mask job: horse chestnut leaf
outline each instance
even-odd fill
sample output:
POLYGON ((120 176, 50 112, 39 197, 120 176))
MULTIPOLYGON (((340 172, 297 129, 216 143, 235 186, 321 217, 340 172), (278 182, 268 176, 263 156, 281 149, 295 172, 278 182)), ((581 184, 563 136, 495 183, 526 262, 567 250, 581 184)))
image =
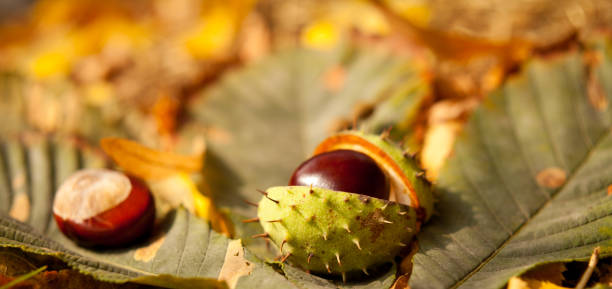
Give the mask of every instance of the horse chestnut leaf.
POLYGON ((53 214, 59 229, 67 236, 83 246, 106 247, 124 246, 148 234, 152 229, 155 217, 155 208, 153 198, 148 188, 142 181, 122 173, 105 169, 86 169, 75 173, 66 180, 59 188, 56 194, 53 206, 53 214))
POLYGON ((310 186, 365 195, 381 199, 388 199, 390 190, 388 182, 384 173, 373 159, 363 153, 355 151, 342 149, 322 153, 314 156, 302 163, 294 172, 289 182, 289 186, 310 186))

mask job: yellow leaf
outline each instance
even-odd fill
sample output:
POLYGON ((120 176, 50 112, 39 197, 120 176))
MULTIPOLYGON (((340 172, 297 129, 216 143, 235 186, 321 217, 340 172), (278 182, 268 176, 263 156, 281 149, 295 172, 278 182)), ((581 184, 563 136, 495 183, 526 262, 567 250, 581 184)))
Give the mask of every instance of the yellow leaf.
POLYGON ((100 143, 102 148, 117 164, 120 167, 129 174, 145 179, 161 179, 179 173, 187 173, 200 171, 202 167, 204 154, 200 154, 191 156, 156 150, 144 146, 136 142, 125 139, 111 137, 102 139, 100 143))
POLYGON ((237 35, 241 23, 251 9, 255 1, 251 0, 242 0, 234 1, 210 1, 205 4, 197 24, 186 32, 181 39, 183 46, 190 55, 197 59, 203 59, 224 56, 233 45, 237 35))
POLYGON ((228 217, 217 209, 211 199, 200 192, 191 178, 185 173, 179 173, 160 180, 150 180, 147 182, 155 198, 158 217, 162 218, 167 212, 180 206, 184 207, 191 213, 205 220, 209 221, 212 229, 229 237, 233 237, 233 226, 228 217))
POLYGON ((303 45, 309 47, 317 49, 329 49, 335 46, 339 41, 340 37, 340 33, 338 28, 335 24, 328 20, 325 19, 316 21, 307 26, 301 35, 301 41, 303 45))
POLYGON ((519 277, 512 277, 508 283, 507 289, 565 289, 568 287, 563 287, 555 284, 548 281, 542 281, 531 279, 523 279, 519 277))
POLYGON ((156 212, 158 219, 163 219, 168 212, 181 206, 188 210, 190 213, 195 214, 195 204, 193 194, 190 183, 191 181, 187 175, 183 173, 179 173, 159 180, 148 180, 147 184, 155 198, 156 212))
POLYGON ((390 0, 386 0, 385 3, 387 5, 397 13, 404 18, 412 22, 416 26, 421 27, 425 27, 429 24, 431 17, 431 10, 428 6, 427 1, 421 0, 412 0, 404 1, 390 0))
POLYGON ((323 18, 332 20, 332 22, 344 31, 355 29, 360 32, 367 35, 379 36, 388 35, 390 31, 389 24, 382 13, 369 2, 360 0, 343 0, 339 1, 331 1, 327 3, 328 9, 322 8, 323 12, 323 18))
POLYGON ((216 8, 201 19, 199 23, 193 28, 187 34, 184 44, 188 52, 196 58, 202 59, 214 56, 228 49, 232 43, 235 35, 236 26, 233 20, 232 12, 227 9, 220 8, 216 8))
POLYGON ((160 92, 160 95, 155 102, 152 108, 151 112, 156 122, 158 132, 163 135, 169 135, 173 134, 176 128, 178 115, 180 112, 180 102, 174 97, 164 92, 160 92))
POLYGON ((421 155, 421 160, 423 168, 427 170, 427 177, 431 180, 436 180, 439 172, 446 160, 452 152, 453 144, 461 129, 462 125, 460 121, 449 121, 430 125, 426 133, 423 147, 421 155))
POLYGON ((196 215, 200 217, 209 221, 213 229, 214 230, 227 236, 231 238, 234 234, 234 230, 233 225, 227 216, 216 208, 212 202, 209 198, 205 196, 196 189, 193 193, 194 202, 196 215))
POLYGON ((407 275, 402 275, 398 277, 395 281, 393 285, 390 289, 410 289, 409 284, 408 286, 409 274, 405 274, 407 275))
POLYGON ((28 66, 28 70, 31 75, 39 79, 51 78, 60 75, 66 75, 71 67, 71 62, 70 58, 65 51, 58 49, 51 49, 53 50, 44 51, 33 57, 33 59, 29 62, 28 66))
POLYGON ((95 106, 101 106, 108 101, 114 96, 114 89, 110 83, 104 82, 95 82, 84 87, 85 90, 84 93, 85 98, 88 104, 95 106))

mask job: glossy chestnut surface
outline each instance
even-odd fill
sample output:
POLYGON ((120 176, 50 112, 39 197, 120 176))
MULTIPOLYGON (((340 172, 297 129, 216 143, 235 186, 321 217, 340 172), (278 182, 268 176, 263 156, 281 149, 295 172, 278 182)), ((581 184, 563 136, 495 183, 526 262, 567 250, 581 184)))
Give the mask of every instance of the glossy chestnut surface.
POLYGON ((374 160, 365 154, 356 151, 348 150, 335 150, 319 154, 314 156, 302 163, 294 172, 289 182, 289 186, 310 186, 360 194, 382 199, 388 199, 389 195, 389 185, 386 176, 374 160))
POLYGON ((108 170, 86 170, 77 173, 68 179, 58 190, 54 203, 54 217, 59 229, 67 236, 83 246, 94 247, 116 247, 128 245, 140 238, 148 235, 152 229, 155 218, 155 209, 153 197, 145 184, 136 178, 108 170))

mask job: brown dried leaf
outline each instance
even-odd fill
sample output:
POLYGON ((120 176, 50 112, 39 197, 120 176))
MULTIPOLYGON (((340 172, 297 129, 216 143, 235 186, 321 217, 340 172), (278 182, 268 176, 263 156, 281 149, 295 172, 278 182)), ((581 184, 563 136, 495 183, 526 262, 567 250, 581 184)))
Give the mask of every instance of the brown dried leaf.
POLYGON ((609 286, 612 286, 612 263, 605 259, 602 259, 599 266, 600 277, 599 281, 601 284, 605 284, 609 286))
POLYGON ((410 287, 408 283, 409 279, 409 277, 405 275, 401 275, 403 276, 398 277, 395 282, 391 288, 392 289, 410 289, 410 287))
POLYGON ((144 179, 159 179, 179 173, 187 173, 200 171, 202 168, 204 153, 190 156, 160 151, 146 147, 136 142, 125 139, 110 137, 112 138, 103 138, 100 142, 102 148, 117 164, 120 167, 128 173, 144 179))
POLYGON ((392 1, 379 1, 377 6, 384 13, 391 25, 400 31, 404 35, 414 38, 427 46, 441 59, 466 60, 482 55, 494 55, 503 62, 508 64, 518 62, 526 58, 533 48, 533 44, 529 41, 520 37, 513 37, 505 39, 490 39, 483 37, 478 37, 471 35, 460 34, 455 31, 449 31, 421 23, 415 22, 410 15, 403 15, 394 9, 392 1))
MULTIPOLYGON (((107 289, 124 288, 122 289, 153 288, 159 288, 150 286, 131 283, 119 284, 95 280, 90 276, 82 274, 75 270, 64 269, 60 270, 45 271, 31 279, 26 280, 10 288, 19 289, 29 289, 46 288, 50 289, 59 288, 84 288, 107 289)), ((0 286, 16 278, 0 274, 0 286)))
POLYGON ((566 267, 564 263, 550 263, 539 266, 532 270, 522 275, 522 279, 531 279, 543 281, 548 281, 552 283, 560 285, 564 279, 563 272, 566 271, 566 267))
POLYGON ((180 103, 178 99, 166 93, 162 92, 155 102, 152 108, 151 112, 156 122, 158 132, 163 136, 171 135, 175 132, 177 125, 177 118, 180 111, 180 103))

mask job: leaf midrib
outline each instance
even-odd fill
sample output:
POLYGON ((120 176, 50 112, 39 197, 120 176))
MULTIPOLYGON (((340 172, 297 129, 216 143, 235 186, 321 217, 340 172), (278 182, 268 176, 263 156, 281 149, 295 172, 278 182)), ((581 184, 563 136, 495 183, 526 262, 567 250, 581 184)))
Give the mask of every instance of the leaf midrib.
POLYGON ((593 153, 600 145, 609 133, 606 129, 598 138, 596 142, 581 161, 575 168, 570 176, 562 186, 557 191, 552 194, 550 198, 543 203, 530 218, 523 223, 494 251, 477 266, 451 287, 449 288, 453 289, 457 288, 470 279, 473 275, 477 273, 500 253, 510 241, 522 231, 524 227, 530 223, 534 219, 542 212, 544 208, 548 207, 564 189, 573 179, 578 174, 576 174, 588 161, 593 153))

